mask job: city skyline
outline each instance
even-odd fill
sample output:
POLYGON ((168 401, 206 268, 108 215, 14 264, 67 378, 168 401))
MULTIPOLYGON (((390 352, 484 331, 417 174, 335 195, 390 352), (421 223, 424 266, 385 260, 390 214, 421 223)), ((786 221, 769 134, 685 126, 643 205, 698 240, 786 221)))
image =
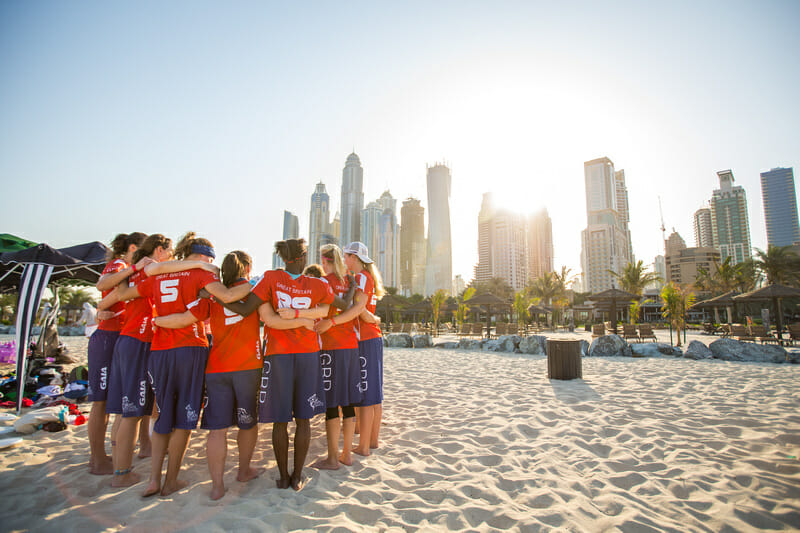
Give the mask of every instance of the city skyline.
POLYGON ((161 232, 176 240, 189 229, 212 240, 219 254, 242 248, 254 257, 256 271, 270 267, 273 244, 282 234, 282 210, 298 214, 301 229, 308 228, 308 196, 318 181, 328 184, 331 212, 341 203, 339 181, 345 154, 358 152, 365 174, 362 195, 373 199, 389 188, 395 198, 425 198, 426 164, 446 158, 453 174, 451 199, 453 273, 470 280, 477 259, 475 222, 483 192, 494 190, 497 204, 524 214, 546 207, 553 221, 554 269, 564 265, 580 272, 580 232, 584 227, 582 162, 604 156, 625 164, 633 251, 647 263, 664 251, 657 205, 661 196, 666 226, 691 236, 694 213, 716 186, 718 170, 730 168, 749 196, 748 213, 753 247, 764 249, 767 243, 759 175, 775 167, 798 167, 800 108, 793 93, 800 80, 800 37, 794 29, 800 13, 797 3, 732 4, 719 2, 662 6, 587 3, 569 12, 551 4, 502 2, 495 5, 311 6, 273 8, 246 2, 232 8, 207 3, 159 5, 145 2, 134 5, 60 5, 56 3, 6 3, 0 6, 0 62, 6 75, 0 90, 0 181, 11 202, 0 215, 3 231, 59 247, 95 240, 109 242, 117 232, 161 232), (715 39, 713 29, 725 27, 730 38, 715 39), (615 28, 598 40, 597 27, 615 28), (142 193, 122 204, 131 189, 142 193))

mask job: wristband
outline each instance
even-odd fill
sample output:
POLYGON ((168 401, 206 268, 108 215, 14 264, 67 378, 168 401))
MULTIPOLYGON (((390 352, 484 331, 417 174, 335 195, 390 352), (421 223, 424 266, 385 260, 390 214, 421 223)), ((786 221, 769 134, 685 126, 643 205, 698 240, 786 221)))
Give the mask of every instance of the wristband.
POLYGON ((299 316, 299 310, 297 309, 295 309, 295 318, 296 320, 299 316))
POLYGON ((333 317, 331 317, 330 320, 333 326, 337 326, 336 325, 335 321, 333 317))
POLYGON ((132 274, 135 274, 137 272, 136 265, 134 264, 131 265, 132 270, 132 274))

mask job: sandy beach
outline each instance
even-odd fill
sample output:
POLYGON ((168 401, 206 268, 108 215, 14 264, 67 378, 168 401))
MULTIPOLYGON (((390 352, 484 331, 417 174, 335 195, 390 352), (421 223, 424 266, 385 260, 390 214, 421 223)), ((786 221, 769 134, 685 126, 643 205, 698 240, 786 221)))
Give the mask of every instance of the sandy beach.
MULTIPOLYGON (((546 357, 436 349, 387 349, 385 355, 385 402, 381 449, 337 471, 305 470, 309 482, 300 493, 275 488, 276 467, 272 456, 269 427, 262 427, 254 462, 267 470, 261 477, 245 485, 236 481, 235 431, 230 433, 225 497, 217 503, 209 500, 210 481, 205 461, 205 431, 195 431, 183 468, 189 487, 167 498, 141 500, 142 484, 117 492, 109 487, 110 477, 89 476, 86 425, 56 433, 37 432, 15 447, 0 451, 0 510, 3 530, 131 531, 398 530, 522 530, 723 531, 763 529, 791 530, 800 526, 800 404, 797 393, 800 366, 656 358, 583 358, 583 379, 563 382, 546 379, 546 357)), ((314 420, 309 463, 325 453, 322 416, 314 420)), ((147 477, 150 459, 136 459, 135 471, 147 477)))

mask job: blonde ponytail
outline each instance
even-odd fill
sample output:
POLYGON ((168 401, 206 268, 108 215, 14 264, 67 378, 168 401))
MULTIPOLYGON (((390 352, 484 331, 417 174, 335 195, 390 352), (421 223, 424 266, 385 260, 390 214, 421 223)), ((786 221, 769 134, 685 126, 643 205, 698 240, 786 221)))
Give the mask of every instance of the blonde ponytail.
POLYGON ((340 280, 344 281, 347 273, 347 269, 344 262, 341 250, 336 244, 326 244, 320 247, 320 251, 321 257, 323 257, 327 260, 332 261, 334 272, 340 280))

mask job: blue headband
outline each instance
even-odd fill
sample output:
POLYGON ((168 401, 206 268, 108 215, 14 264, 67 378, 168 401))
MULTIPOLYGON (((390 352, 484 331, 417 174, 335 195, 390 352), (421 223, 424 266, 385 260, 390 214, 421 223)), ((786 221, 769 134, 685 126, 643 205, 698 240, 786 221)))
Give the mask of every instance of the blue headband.
POLYGON ((201 244, 192 244, 191 248, 192 254, 200 254, 208 257, 215 258, 216 256, 213 248, 209 246, 201 244))

